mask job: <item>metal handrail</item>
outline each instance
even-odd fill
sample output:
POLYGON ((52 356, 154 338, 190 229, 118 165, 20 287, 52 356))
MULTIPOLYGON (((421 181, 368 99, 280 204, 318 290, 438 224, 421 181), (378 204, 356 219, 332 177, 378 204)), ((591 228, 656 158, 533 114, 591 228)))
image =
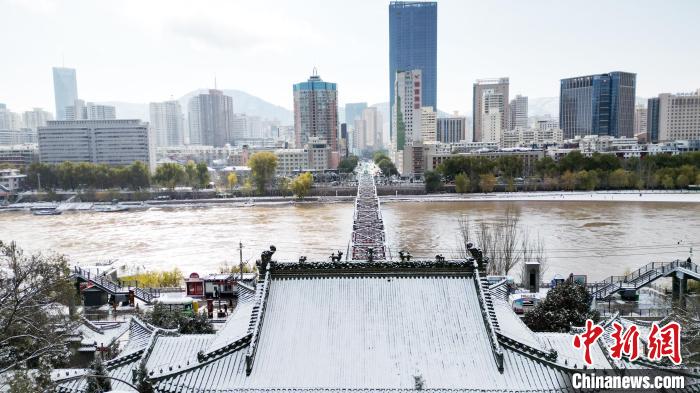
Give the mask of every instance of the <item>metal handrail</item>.
POLYGON ((632 285, 636 290, 663 276, 667 275, 679 268, 683 268, 692 272, 700 274, 700 270, 698 265, 690 261, 675 260, 670 262, 651 262, 646 264, 628 275, 622 276, 611 276, 599 282, 592 283, 587 285, 590 294, 599 299, 603 299, 620 289, 627 284, 632 285))

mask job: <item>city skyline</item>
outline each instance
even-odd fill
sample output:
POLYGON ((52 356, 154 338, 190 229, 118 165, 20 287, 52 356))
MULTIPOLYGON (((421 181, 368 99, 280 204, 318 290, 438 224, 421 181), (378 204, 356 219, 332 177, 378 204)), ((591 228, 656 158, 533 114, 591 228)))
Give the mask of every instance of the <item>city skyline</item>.
MULTIPOLYGON (((338 83, 340 105, 349 102, 388 102, 388 1, 359 1, 350 6, 321 7, 319 1, 280 3, 274 7, 252 4, 215 3, 167 6, 156 2, 144 4, 129 1, 116 5, 79 2, 59 3, 49 0, 34 2, 0 0, 0 7, 12 16, 3 27, 22 39, 7 40, 8 52, 14 54, 14 61, 0 65, 1 101, 17 112, 38 107, 54 111, 51 67, 64 65, 78 70, 82 95, 96 102, 115 101, 146 103, 163 101, 198 88, 212 87, 215 76, 219 86, 242 90, 289 109, 293 106, 288 86, 317 66, 320 74, 338 83), (357 31, 354 20, 365 19, 364 28, 357 31), (259 28, 262 17, 266 21, 264 30, 259 28), (113 13, 114 21, 101 17, 113 13), (358 50, 363 56, 347 55, 358 50), (286 66, 280 73, 280 59, 286 66), (81 41, 67 38, 81 36, 81 41)), ((560 78, 617 70, 638 74, 638 97, 695 90, 700 84, 700 77, 695 71, 700 64, 699 55, 686 49, 700 34, 693 27, 693 18, 700 10, 700 3, 677 0, 672 8, 650 2, 621 1, 605 5, 608 18, 616 23, 588 28, 599 7, 582 1, 574 14, 570 12, 572 4, 529 2, 525 4, 504 0, 497 3, 504 28, 484 41, 476 39, 490 21, 477 17, 488 12, 488 5, 472 2, 440 1, 438 5, 438 98, 440 111, 470 113, 472 82, 477 79, 509 75, 512 93, 536 97, 557 97, 560 78), (527 44, 513 44, 512 31, 523 31, 527 44), (673 37, 687 37, 668 41, 655 33, 662 30, 673 37), (628 43, 628 50, 620 51, 619 42, 628 43), (647 53, 660 54, 651 60, 647 53)))

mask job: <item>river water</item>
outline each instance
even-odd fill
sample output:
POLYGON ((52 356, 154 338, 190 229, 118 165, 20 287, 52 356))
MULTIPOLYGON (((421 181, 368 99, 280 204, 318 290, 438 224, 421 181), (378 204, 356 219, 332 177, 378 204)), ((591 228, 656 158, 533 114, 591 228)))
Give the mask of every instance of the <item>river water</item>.
MULTIPOLYGON (((191 272, 210 273, 227 264, 239 263, 238 242, 243 242, 243 259, 251 262, 272 243, 277 247, 276 260, 297 260, 300 255, 306 255, 309 260, 327 260, 332 251, 347 251, 352 225, 353 206, 350 202, 334 204, 258 205, 251 207, 208 206, 204 207, 167 207, 123 213, 69 212, 59 216, 36 216, 23 212, 0 213, 0 241, 14 240, 25 250, 64 253, 75 263, 89 264, 114 260, 133 269, 170 269, 178 266, 186 275, 191 272)), ((458 255, 458 218, 467 214, 472 222, 493 222, 502 218, 508 206, 519 216, 521 225, 533 235, 543 237, 548 257, 546 280, 557 274, 587 274, 592 281, 634 270, 647 262, 687 258, 690 245, 700 250, 700 203, 630 202, 514 201, 466 201, 461 202, 391 202, 381 204, 388 244, 394 256, 401 249, 407 249, 415 256, 433 257, 440 252, 450 258, 458 255)), ((518 268, 511 275, 518 276, 518 268)))

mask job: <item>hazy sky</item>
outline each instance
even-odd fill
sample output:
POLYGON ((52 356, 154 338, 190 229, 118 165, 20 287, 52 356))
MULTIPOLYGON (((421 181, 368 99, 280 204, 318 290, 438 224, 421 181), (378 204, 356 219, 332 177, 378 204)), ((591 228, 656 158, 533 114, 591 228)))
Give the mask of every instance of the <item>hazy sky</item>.
MULTIPOLYGON (((92 101, 150 102, 181 96, 196 88, 213 87, 215 74, 220 88, 240 89, 286 108, 292 108, 292 84, 306 79, 315 65, 324 80, 338 83, 340 103, 364 101, 371 103, 388 101, 388 0, 206 1, 164 1, 130 0, 108 1, 0 0, 0 54, 0 100, 16 112, 38 106, 54 111, 51 67, 63 63, 77 69, 79 97, 92 101)), ((510 76, 512 94, 521 93, 532 97, 557 96, 559 78, 618 70, 638 73, 637 95, 645 97, 664 92, 690 91, 700 88, 700 1, 616 0, 490 0, 486 1, 440 0, 438 7, 438 104, 441 110, 470 112, 472 81, 478 78, 510 76)))

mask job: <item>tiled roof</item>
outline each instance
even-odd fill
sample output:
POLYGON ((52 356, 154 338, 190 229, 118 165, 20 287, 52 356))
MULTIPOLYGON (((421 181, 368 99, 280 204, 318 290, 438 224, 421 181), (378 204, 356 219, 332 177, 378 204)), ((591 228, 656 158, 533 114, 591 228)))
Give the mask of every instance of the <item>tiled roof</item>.
MULTIPOLYGON (((133 369, 144 359, 157 392, 187 393, 242 392, 400 392, 417 390, 417 381, 421 381, 423 390, 434 392, 572 392, 570 373, 580 369, 580 354, 571 347, 572 336, 568 334, 533 333, 521 322, 504 299, 476 270, 472 261, 408 261, 404 262, 376 262, 272 263, 261 269, 263 280, 254 288, 238 288, 239 298, 237 307, 225 325, 215 335, 181 335, 153 328, 137 320, 131 327, 134 342, 128 345, 131 351, 108 363, 110 375, 130 381, 133 369)), ((607 361, 603 349, 594 348, 594 361, 607 361)), ((122 390, 126 385, 116 384, 122 390)))
POLYGON ((489 287, 479 282, 471 265, 465 262, 430 263, 417 261, 408 263, 339 263, 271 265, 266 298, 261 296, 263 284, 258 285, 256 308, 251 317, 260 330, 249 376, 246 372, 246 356, 251 354, 243 342, 241 348, 206 358, 201 364, 185 369, 153 376, 160 392, 208 392, 280 390, 309 391, 342 389, 346 391, 413 390, 418 376, 428 389, 445 388, 455 391, 570 391, 569 377, 566 369, 518 348, 502 347, 503 371, 499 370, 486 326, 490 319, 484 316, 494 311, 490 298, 481 301, 478 290, 489 287))

